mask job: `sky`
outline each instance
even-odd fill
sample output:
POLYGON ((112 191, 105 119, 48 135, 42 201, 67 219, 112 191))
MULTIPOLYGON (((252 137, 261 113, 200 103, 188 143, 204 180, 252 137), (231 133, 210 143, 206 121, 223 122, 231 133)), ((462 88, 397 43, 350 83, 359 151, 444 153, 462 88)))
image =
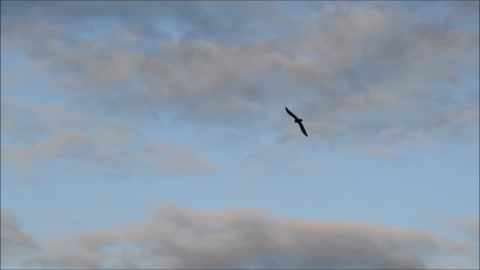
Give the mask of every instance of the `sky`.
POLYGON ((237 1, 1 1, 1 268, 31 268, 54 269, 82 268, 103 269, 215 268, 336 269, 479 269, 479 1, 345 1, 237 1), (288 108, 302 119, 309 136, 305 137, 284 108, 288 108))

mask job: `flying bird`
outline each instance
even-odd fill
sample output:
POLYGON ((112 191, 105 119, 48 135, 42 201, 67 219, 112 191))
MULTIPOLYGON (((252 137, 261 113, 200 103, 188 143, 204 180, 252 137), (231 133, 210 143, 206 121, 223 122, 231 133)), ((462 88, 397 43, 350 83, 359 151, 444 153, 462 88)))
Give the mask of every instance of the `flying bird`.
POLYGON ((295 119, 295 123, 298 123, 303 134, 308 137, 307 133, 302 123, 303 119, 298 118, 298 117, 291 112, 286 106, 285 108, 288 114, 294 118, 295 119))

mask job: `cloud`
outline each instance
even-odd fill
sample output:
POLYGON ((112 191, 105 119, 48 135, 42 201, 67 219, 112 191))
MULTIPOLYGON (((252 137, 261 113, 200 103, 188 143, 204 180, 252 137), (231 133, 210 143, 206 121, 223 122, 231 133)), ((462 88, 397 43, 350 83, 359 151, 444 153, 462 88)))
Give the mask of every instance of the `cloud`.
POLYGON ((454 231, 458 233, 462 234, 466 236, 473 241, 477 241, 477 245, 480 241, 480 231, 479 233, 480 228, 479 217, 477 216, 467 216, 469 217, 449 218, 444 218, 440 220, 445 223, 450 231, 454 231))
POLYGON ((165 205, 155 210, 149 219, 102 230, 89 231, 63 236, 43 244, 39 251, 25 261, 25 265, 35 267, 58 268, 184 268, 228 269, 233 268, 263 268, 290 269, 294 268, 337 269, 344 268, 395 269, 425 269, 433 265, 441 267, 442 257, 457 256, 464 265, 472 265, 467 255, 477 248, 469 242, 450 239, 422 230, 409 229, 362 223, 335 221, 312 221, 274 217, 263 212, 245 209, 233 209, 221 211, 189 210, 173 205, 165 205))
POLYGON ((2 208, 1 213, 1 260, 2 264, 9 261, 13 261, 21 257, 31 251, 36 247, 36 243, 32 235, 24 231, 21 227, 19 223, 14 214, 2 208))
POLYGON ((152 152, 159 153, 162 157, 159 171, 174 174, 180 174, 186 172, 203 173, 210 172, 214 171, 218 169, 217 165, 209 161, 198 156, 189 149, 180 145, 174 144, 150 144, 150 149, 154 151, 152 152))
POLYGON ((464 254, 464 258, 460 258, 455 256, 447 256, 432 266, 432 268, 439 268, 440 265, 447 269, 478 269, 480 260, 479 256, 480 252, 480 239, 479 232, 480 228, 478 216, 448 217, 443 216, 434 218, 433 221, 440 225, 443 230, 451 236, 459 237, 457 239, 464 239, 470 242, 472 249, 464 254))
POLYGON ((469 217, 464 219, 460 221, 461 226, 465 228, 464 229, 467 233, 469 235, 474 239, 479 240, 480 236, 479 234, 479 230, 480 226, 479 218, 478 216, 476 217, 469 217))
POLYGON ((21 16, 37 19, 48 17, 49 21, 56 23, 63 22, 68 26, 77 25, 75 18, 87 19, 98 22, 106 19, 119 24, 153 25, 152 21, 159 21, 153 28, 172 37, 179 37, 183 39, 202 39, 206 37, 222 41, 234 39, 249 41, 253 38, 265 37, 266 32, 271 34, 267 36, 277 36, 291 28, 296 18, 285 13, 285 9, 280 3, 260 3, 254 4, 237 2, 223 3, 219 6, 200 2, 185 3, 174 1, 165 1, 161 3, 150 2, 141 4, 135 3, 122 3, 115 5, 99 2, 76 4, 78 3, 56 3, 52 5, 47 5, 43 2, 35 3, 3 3, 2 16, 9 19, 21 16), (272 31, 273 27, 281 27, 276 30, 272 31), (219 19, 222 23, 218 23, 219 19))
POLYGON ((169 143, 150 142, 144 139, 142 134, 137 128, 124 122, 96 116, 72 110, 62 105, 43 105, 37 106, 22 99, 5 96, 2 100, 2 134, 11 138, 12 143, 2 143, 2 156, 7 163, 22 167, 27 166, 33 169, 35 165, 43 165, 61 159, 68 159, 81 166, 90 165, 109 170, 121 171, 131 168, 142 170, 147 169, 157 173, 169 175, 181 175, 187 173, 204 173, 214 171, 218 169, 217 165, 205 158, 201 157, 185 146, 169 143))
MULTIPOLYGON (((161 2, 144 5, 129 3, 114 6, 106 3, 58 3, 51 7, 43 4, 12 4, 6 13, 2 42, 21 45, 15 46, 52 71, 62 71, 64 75, 53 83, 57 93, 74 97, 69 101, 90 112, 107 113, 149 121, 153 115, 161 115, 166 121, 198 127, 221 127, 230 131, 241 130, 254 134, 273 129, 280 144, 298 135, 283 125, 284 119, 278 116, 285 105, 302 114, 312 138, 334 145, 358 144, 358 149, 371 147, 378 148, 429 140, 434 137, 440 140, 465 141, 477 137, 478 130, 470 128, 477 125, 478 103, 468 101, 475 98, 478 69, 478 29, 462 27, 465 17, 478 21, 478 14, 470 12, 468 16, 433 15, 428 16, 407 5, 366 5, 346 4, 312 5, 308 17, 303 18, 280 3, 253 4, 249 3, 223 3, 219 5, 192 2, 184 3, 161 2), (66 24, 61 31, 54 27, 66 19, 59 13, 75 11, 87 18, 98 20, 108 17, 116 18, 119 23, 111 29, 96 30, 104 34, 91 34, 81 38, 71 33, 94 32, 88 24, 66 24), (459 120, 454 115, 460 111, 468 111, 471 116, 459 120), (27 18, 19 20, 16 12, 26 10, 27 18), (153 16, 151 9, 170 16, 153 16), (47 20, 37 14, 51 14, 47 20), (119 36, 129 37, 122 41, 119 36)), ((463 7, 445 4, 438 6, 456 14, 466 11, 463 7)))

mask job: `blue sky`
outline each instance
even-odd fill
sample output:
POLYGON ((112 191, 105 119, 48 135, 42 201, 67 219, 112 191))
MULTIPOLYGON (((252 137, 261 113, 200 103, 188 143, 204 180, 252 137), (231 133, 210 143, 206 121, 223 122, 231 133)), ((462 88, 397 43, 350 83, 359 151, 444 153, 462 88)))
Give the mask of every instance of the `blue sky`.
POLYGON ((478 268, 479 158, 479 1, 437 2, 249 2, 79 1, 57 2, 1 1, 1 155, 2 267, 83 268, 369 268, 478 268), (285 109, 285 105, 302 118, 310 137, 304 137, 285 109))

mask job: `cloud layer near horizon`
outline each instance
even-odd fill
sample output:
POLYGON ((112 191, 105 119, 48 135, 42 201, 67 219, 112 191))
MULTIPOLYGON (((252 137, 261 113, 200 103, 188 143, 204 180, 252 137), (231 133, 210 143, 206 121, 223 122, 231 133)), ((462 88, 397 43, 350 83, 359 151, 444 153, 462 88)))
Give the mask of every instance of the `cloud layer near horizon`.
MULTIPOLYGON (((274 217, 263 212, 246 209, 232 209, 220 211, 190 210, 173 205, 164 205, 153 210, 152 214, 148 219, 108 228, 93 230, 70 234, 61 234, 53 235, 48 242, 41 243, 21 230, 18 223, 10 212, 2 210, 2 259, 11 260, 14 249, 19 252, 37 242, 36 249, 31 255, 22 257, 22 264, 31 267, 62 268, 139 268, 195 268, 221 269, 237 268, 262 268, 291 269, 295 268, 336 269, 344 268, 393 269, 425 269, 431 267, 448 268, 455 265, 473 267, 478 259, 478 239, 473 238, 468 241, 450 239, 422 230, 391 227, 362 223, 335 221, 313 221, 274 217), (450 261, 443 259, 453 255, 457 260, 450 261)), ((478 226, 478 218, 472 220, 471 226, 478 226)))

